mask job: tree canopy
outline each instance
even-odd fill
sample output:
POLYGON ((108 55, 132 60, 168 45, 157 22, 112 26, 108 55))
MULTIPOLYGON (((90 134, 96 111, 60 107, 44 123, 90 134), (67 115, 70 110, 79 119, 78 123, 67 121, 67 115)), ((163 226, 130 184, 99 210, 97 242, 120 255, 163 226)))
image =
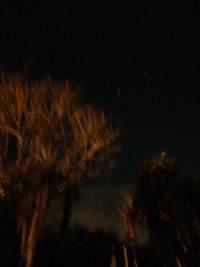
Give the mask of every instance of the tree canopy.
POLYGON ((169 264, 166 266, 197 266, 200 258, 199 249, 200 241, 199 237, 200 215, 199 209, 200 197, 200 182, 199 177, 195 177, 187 175, 183 172, 174 159, 167 157, 167 153, 163 152, 158 156, 151 159, 140 169, 136 185, 137 189, 137 197, 138 205, 143 214, 149 234, 149 237, 151 245, 155 250, 158 256, 163 259, 165 264, 169 264))
POLYGON ((119 131, 112 123, 110 117, 106 115, 102 109, 95 108, 91 105, 82 102, 81 92, 71 87, 69 82, 58 82, 50 77, 32 82, 24 78, 22 73, 7 74, 1 72, 0 79, 0 195, 1 199, 11 199, 13 208, 16 214, 18 230, 21 234, 21 254, 26 267, 30 267, 32 263, 33 253, 42 219, 47 205, 47 201, 51 196, 50 192, 60 192, 64 191, 80 181, 83 177, 98 177, 102 171, 108 167, 112 167, 114 162, 112 157, 116 154, 119 148, 117 141, 119 137, 119 131))

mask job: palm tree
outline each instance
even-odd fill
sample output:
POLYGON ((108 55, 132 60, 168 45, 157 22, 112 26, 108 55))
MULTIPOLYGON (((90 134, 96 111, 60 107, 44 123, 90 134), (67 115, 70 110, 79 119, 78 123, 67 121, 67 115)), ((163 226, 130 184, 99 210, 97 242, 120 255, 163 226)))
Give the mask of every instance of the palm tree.
POLYGON ((200 201, 200 187, 199 178, 185 175, 181 170, 174 159, 168 158, 166 153, 164 152, 152 159, 143 166, 139 172, 138 179, 136 184, 137 188, 137 197, 138 203, 146 222, 147 227, 149 231, 149 237, 150 243, 158 255, 163 261, 166 266, 197 266, 200 260, 199 246, 200 244, 199 232, 200 220, 200 214, 198 206, 200 201))
MULTIPOLYGON (((112 157, 119 149, 116 141, 119 136, 119 131, 112 125, 109 117, 100 109, 96 109, 90 105, 81 103, 81 95, 79 91, 71 88, 68 82, 63 83, 59 83, 49 77, 39 81, 30 82, 24 79, 22 74, 18 73, 6 75, 2 72, 0 78, 0 178, 1 197, 10 198, 14 207, 17 219, 17 229, 20 234, 21 244, 21 264, 27 267, 31 267, 35 248, 45 211, 48 207, 48 202, 51 202, 51 196, 55 193, 67 192, 79 182, 82 178, 98 176, 106 167, 111 167, 113 163, 112 157)), ((66 196, 65 201, 69 201, 66 196)))

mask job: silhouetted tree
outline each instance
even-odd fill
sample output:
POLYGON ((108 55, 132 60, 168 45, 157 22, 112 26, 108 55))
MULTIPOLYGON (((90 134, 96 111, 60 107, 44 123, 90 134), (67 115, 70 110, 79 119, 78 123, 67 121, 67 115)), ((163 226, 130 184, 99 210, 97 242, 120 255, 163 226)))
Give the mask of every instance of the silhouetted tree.
MULTIPOLYGON (((21 74, 6 75, 2 72, 0 78, 0 193, 1 199, 10 199, 10 205, 12 202, 13 211, 17 219, 17 227, 20 237, 21 265, 28 267, 32 265, 33 256, 38 236, 42 226, 42 222, 49 203, 53 194, 58 193, 67 192, 83 178, 98 176, 105 167, 112 167, 114 161, 110 158, 119 150, 116 141, 119 136, 118 130, 111 125, 110 119, 101 109, 96 109, 90 105, 81 103, 81 96, 79 92, 70 87, 69 83, 58 83, 49 77, 43 80, 32 82, 25 80, 21 74)), ((64 209, 68 209, 67 201, 69 201, 68 195, 66 195, 64 209)))
POLYGON ((138 173, 137 188, 137 193, 138 203, 141 210, 149 232, 149 238, 151 246, 153 247, 157 254, 162 259, 165 266, 198 266, 200 259, 200 254, 199 250, 200 242, 199 236, 200 216, 199 208, 200 198, 200 183, 199 178, 185 175, 179 168, 174 159, 168 158, 165 152, 162 152, 159 156, 152 159, 144 165, 138 173))

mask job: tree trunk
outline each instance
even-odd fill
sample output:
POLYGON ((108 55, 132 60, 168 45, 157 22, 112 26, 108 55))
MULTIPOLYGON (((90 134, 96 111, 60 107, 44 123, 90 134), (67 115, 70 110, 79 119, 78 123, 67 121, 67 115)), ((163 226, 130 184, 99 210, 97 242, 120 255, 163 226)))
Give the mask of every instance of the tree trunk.
POLYGON ((22 226, 21 237, 21 253, 22 261, 21 266, 27 267, 31 267, 32 265, 35 248, 38 236, 39 229, 41 224, 41 220, 45 210, 47 201, 48 193, 48 186, 46 185, 42 188, 41 188, 37 195, 35 202, 35 208, 32 215, 29 228, 28 231, 24 232, 24 228, 22 226), (26 237, 23 237, 25 233, 26 237))
POLYGON ((64 196, 63 203, 63 215, 60 227, 60 238, 64 240, 67 235, 69 228, 69 223, 71 214, 72 204, 72 194, 68 191, 67 191, 64 196))
POLYGON ((126 246, 127 245, 123 244, 123 251, 124 261, 124 265, 125 267, 129 267, 128 258, 126 246))
POLYGON ((65 192, 62 205, 63 216, 62 217, 60 226, 58 240, 59 238, 59 244, 58 244, 55 258, 55 262, 54 265, 57 266, 57 263, 62 257, 65 252, 66 240, 68 236, 69 228, 69 222, 71 213, 72 205, 71 193, 70 193, 68 189, 67 192, 65 192))

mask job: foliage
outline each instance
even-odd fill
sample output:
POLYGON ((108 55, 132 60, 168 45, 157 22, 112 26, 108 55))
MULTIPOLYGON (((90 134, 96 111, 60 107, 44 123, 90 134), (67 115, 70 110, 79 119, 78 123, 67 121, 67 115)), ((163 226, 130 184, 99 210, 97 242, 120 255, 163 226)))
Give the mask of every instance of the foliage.
POLYGON ((199 237, 200 215, 198 206, 200 199, 200 180, 196 177, 191 177, 184 174, 173 159, 167 157, 166 153, 162 152, 159 156, 152 159, 144 165, 139 172, 137 183, 137 192, 138 204, 142 212, 146 222, 146 225, 149 231, 150 244, 155 250, 157 254, 167 266, 197 266, 200 260, 199 247, 200 243, 199 237))
POLYGON ((2 71, 0 77, 0 198, 12 204, 13 210, 17 218, 17 227, 21 237, 21 255, 26 267, 30 267, 32 262, 33 254, 37 239, 48 201, 51 201, 52 193, 57 193, 64 192, 79 182, 81 178, 92 177, 98 177, 103 170, 108 167, 112 167, 113 163, 112 156, 115 155, 119 148, 116 142, 119 136, 118 130, 114 128, 109 117, 101 110, 96 109, 90 105, 81 103, 81 95, 79 91, 72 88, 68 82, 63 83, 59 83, 49 77, 42 80, 31 82, 25 79, 22 73, 9 74, 7 75, 2 71))

